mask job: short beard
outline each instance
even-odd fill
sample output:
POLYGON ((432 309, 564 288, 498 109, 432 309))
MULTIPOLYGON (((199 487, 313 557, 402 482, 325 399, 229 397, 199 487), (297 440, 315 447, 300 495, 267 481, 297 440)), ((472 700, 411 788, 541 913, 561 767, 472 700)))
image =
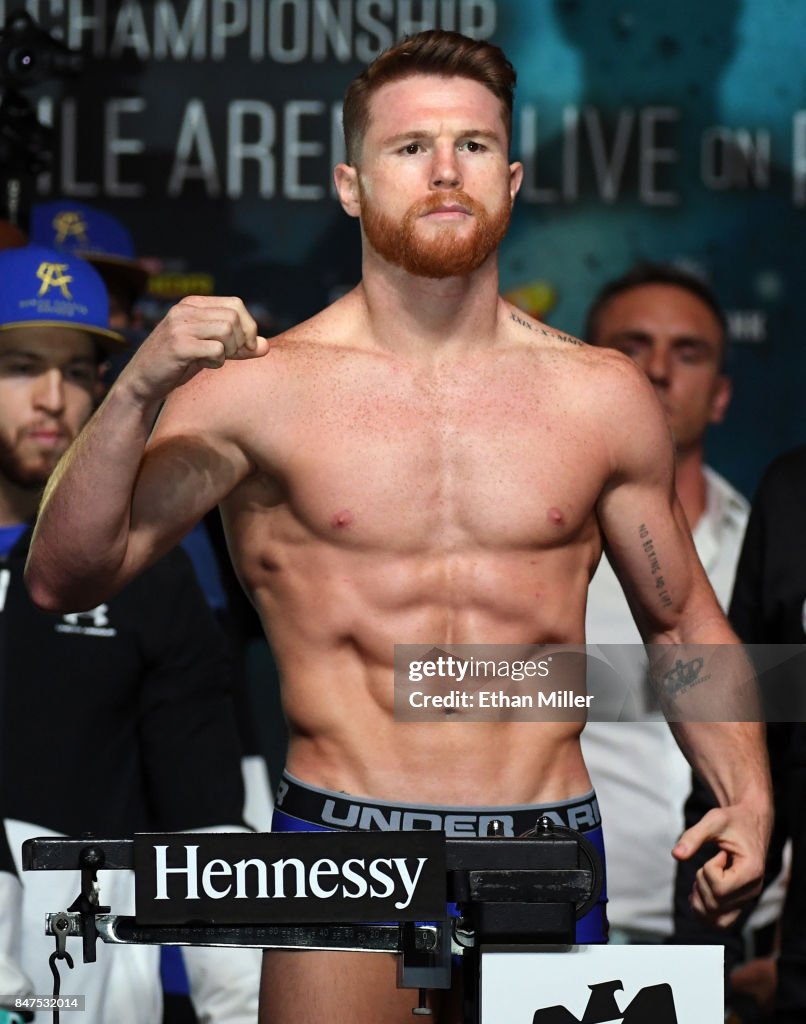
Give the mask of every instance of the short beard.
POLYGON ((0 476, 13 485, 24 491, 35 493, 44 488, 62 453, 54 453, 52 457, 43 455, 33 464, 23 462, 17 455, 14 449, 0 441, 0 476))
POLYGON ((445 191, 433 194, 411 206, 404 216, 402 223, 398 223, 374 206, 365 192, 361 190, 361 221, 367 242, 385 260, 416 276, 438 279, 467 275, 479 268, 498 247, 505 235, 510 222, 511 208, 507 203, 492 215, 481 205, 461 190, 445 191), (455 225, 444 224, 433 239, 425 240, 417 237, 418 218, 446 204, 459 204, 471 211, 474 219, 474 231, 465 238, 457 238, 455 225))

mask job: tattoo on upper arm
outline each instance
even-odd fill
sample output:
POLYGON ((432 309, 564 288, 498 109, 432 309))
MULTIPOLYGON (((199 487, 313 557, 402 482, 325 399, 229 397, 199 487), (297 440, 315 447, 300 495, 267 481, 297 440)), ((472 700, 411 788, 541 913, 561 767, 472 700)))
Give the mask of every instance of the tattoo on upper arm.
POLYGON ((701 675, 704 665, 704 659, 700 656, 684 662, 678 658, 673 669, 663 675, 663 683, 667 697, 673 700, 683 693, 697 685, 704 683, 711 678, 710 674, 701 675))
POLYGON ((569 335, 541 327, 536 327, 513 312, 511 312, 511 319, 515 322, 533 332, 569 344, 581 347, 585 346, 583 342, 569 335))
POLYGON ((639 528, 639 535, 643 549, 647 557, 650 567, 658 597, 664 608, 672 605, 672 599, 668 591, 654 543, 645 524, 641 524, 639 528))

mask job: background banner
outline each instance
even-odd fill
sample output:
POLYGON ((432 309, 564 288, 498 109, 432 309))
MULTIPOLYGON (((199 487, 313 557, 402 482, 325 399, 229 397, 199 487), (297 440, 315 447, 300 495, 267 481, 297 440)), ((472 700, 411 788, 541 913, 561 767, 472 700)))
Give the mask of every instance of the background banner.
MULTIPOLYGON (((242 295, 271 331, 307 317, 356 283, 360 274, 358 225, 344 215, 332 195, 331 168, 343 155, 339 118, 343 89, 365 63, 403 34, 434 26, 466 32, 501 44, 519 71, 513 154, 526 164, 525 182, 502 254, 502 286, 524 309, 571 333, 582 333, 585 308, 600 285, 639 258, 674 259, 708 275, 730 313, 735 397, 725 425, 715 433, 709 455, 717 468, 749 495, 769 458, 806 439, 801 408, 806 365, 802 279, 806 258, 806 100, 803 92, 802 41, 806 34, 806 6, 780 0, 530 0, 120 0, 31 0, 24 6, 49 31, 86 55, 85 70, 76 80, 51 79, 28 93, 41 119, 55 129, 55 167, 38 181, 40 196, 68 196, 99 204, 129 224, 140 254, 154 259, 156 292, 166 301, 188 289, 242 295)), ((0 22, 19 5, 0 0, 0 22)))

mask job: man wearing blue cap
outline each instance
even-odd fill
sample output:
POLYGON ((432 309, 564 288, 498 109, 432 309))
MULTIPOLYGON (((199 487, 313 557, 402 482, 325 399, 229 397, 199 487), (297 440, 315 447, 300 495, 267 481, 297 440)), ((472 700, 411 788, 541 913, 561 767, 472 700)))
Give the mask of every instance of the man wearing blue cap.
MULTIPOLYGON (((81 614, 46 615, 33 606, 23 585, 23 568, 40 493, 58 460, 90 416, 96 402, 100 362, 111 346, 121 346, 122 336, 108 328, 108 305, 103 282, 94 269, 77 256, 36 246, 0 252, 0 680, 2 684, 2 750, 0 754, 0 798, 11 848, 18 859, 22 842, 33 835, 83 834, 125 835, 149 829, 242 828, 243 793, 238 740, 222 642, 186 555, 177 549, 153 566, 150 577, 81 614)), ((126 958, 100 953, 97 965, 77 965, 62 981, 62 993, 84 994, 91 1020, 123 1024, 154 1024, 162 1015, 158 948, 136 946, 126 958)), ((231 1024, 253 1024, 257 1011, 259 956, 254 950, 193 950, 208 963, 193 962, 190 973, 205 983, 192 991, 202 1019, 231 1024)), ((47 961, 54 943, 44 935, 44 914, 67 907, 77 895, 75 878, 59 873, 24 875, 20 963, 41 995, 53 985, 47 961)), ((116 871, 101 881, 103 896, 120 912, 132 905, 131 879, 116 871)))
POLYGON ((134 303, 145 291, 148 281, 148 271, 137 258, 131 234, 120 220, 97 208, 71 199, 57 199, 35 204, 31 209, 30 242, 79 256, 93 265, 103 279, 108 293, 110 306, 109 324, 117 330, 124 330, 130 323, 134 303))
MULTIPOLYGON (((109 325, 132 339, 133 311, 137 299, 145 293, 149 273, 137 257, 132 235, 122 221, 104 210, 71 198, 58 198, 34 204, 31 211, 30 226, 31 242, 82 258, 91 264, 102 277, 109 297, 109 325)), ((225 544, 219 520, 217 515, 197 524, 181 543, 190 558, 208 601, 227 632, 232 645, 239 648, 243 646, 243 626, 230 602, 241 595, 224 550, 225 544)), ((246 682, 244 678, 236 687, 236 699, 239 703, 238 719, 244 756, 242 766, 246 789, 246 817, 255 827, 268 829, 271 819, 272 796, 259 734, 253 727, 246 682)), ((130 357, 130 352, 110 360, 107 379, 114 378, 130 357)), ((179 952, 167 948, 163 953, 164 963, 179 952)))

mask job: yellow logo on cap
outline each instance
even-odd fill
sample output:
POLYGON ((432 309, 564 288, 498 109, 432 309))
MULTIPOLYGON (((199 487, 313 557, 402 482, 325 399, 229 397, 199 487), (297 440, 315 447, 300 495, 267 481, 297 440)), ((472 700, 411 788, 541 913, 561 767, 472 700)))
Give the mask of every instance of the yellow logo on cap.
POLYGON ((73 299, 67 287, 72 280, 72 276, 65 273, 68 263, 58 263, 42 262, 35 275, 43 282, 37 296, 43 296, 52 288, 59 288, 64 298, 73 299))
POLYGON ((62 211, 53 218, 53 226, 56 231, 55 245, 63 244, 68 237, 77 237, 82 244, 88 244, 86 221, 82 218, 82 214, 76 211, 62 211))

